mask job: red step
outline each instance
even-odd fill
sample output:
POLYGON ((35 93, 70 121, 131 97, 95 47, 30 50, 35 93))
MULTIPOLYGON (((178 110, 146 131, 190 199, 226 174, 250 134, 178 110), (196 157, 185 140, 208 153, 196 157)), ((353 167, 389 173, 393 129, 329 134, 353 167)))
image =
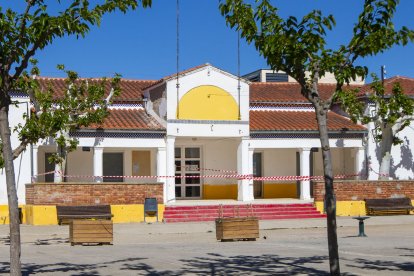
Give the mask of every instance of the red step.
POLYGON ((251 216, 252 214, 262 220, 293 219, 320 218, 325 217, 325 215, 320 213, 311 203, 303 203, 299 204, 295 203, 296 204, 260 204, 250 205, 246 204, 236 205, 213 205, 191 206, 166 206, 164 213, 164 222, 186 222, 209 221, 213 221, 220 216, 219 214, 224 217, 241 216, 239 217, 251 216))

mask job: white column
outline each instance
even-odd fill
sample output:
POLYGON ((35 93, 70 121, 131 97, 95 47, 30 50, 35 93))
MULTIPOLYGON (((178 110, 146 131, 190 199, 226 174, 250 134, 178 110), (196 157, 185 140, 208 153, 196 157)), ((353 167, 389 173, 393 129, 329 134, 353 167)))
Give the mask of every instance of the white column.
POLYGON ((167 159, 166 148, 164 147, 159 147, 157 151, 157 177, 158 175, 157 182, 163 183, 163 195, 164 203, 166 203, 167 194, 166 191, 167 190, 166 187, 167 182, 165 177, 159 177, 168 175, 166 173, 167 167, 166 169, 167 163, 167 159))
POLYGON ((359 180, 364 178, 364 176, 360 174, 362 173, 364 173, 365 152, 365 151, 364 147, 360 147, 356 149, 355 164, 355 174, 359 174, 359 175, 355 178, 359 180))
MULTIPOLYGON (((169 176, 175 176, 175 137, 169 136, 166 139, 166 175, 169 176)), ((167 178, 166 179, 165 192, 166 196, 164 200, 165 202, 166 203, 171 202, 175 202, 175 178, 173 177, 169 177, 167 178)))
MULTIPOLYGON (((300 150, 300 175, 303 176, 310 176, 310 148, 304 148, 300 150)), ((302 180, 300 184, 300 199, 302 200, 306 200, 311 198, 310 193, 310 181, 308 180, 302 180)))
POLYGON ((95 178, 95 182, 103 182, 103 177, 102 179, 103 173, 103 147, 94 147, 93 164, 93 171, 95 178))
POLYGON ((37 145, 33 145, 32 148, 32 175, 32 181, 37 182, 38 182, 38 176, 37 178, 38 172, 38 147, 37 145))
MULTIPOLYGON (((246 138, 242 138, 239 144, 237 152, 237 169, 239 175, 249 175, 252 168, 252 164, 250 165, 253 159, 249 158, 250 154, 249 149, 249 140, 246 138)), ((238 181, 238 201, 254 201, 253 190, 253 182, 248 179, 242 179, 238 181)))

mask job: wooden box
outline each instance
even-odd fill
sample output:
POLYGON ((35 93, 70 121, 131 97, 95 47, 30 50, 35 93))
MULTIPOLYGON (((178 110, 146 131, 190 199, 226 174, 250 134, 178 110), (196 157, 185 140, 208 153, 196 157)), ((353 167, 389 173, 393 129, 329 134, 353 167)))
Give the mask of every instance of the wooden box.
POLYGON ((112 244, 113 240, 113 224, 112 220, 85 220, 75 219, 70 222, 70 241, 71 245, 80 244, 112 244))
POLYGON ((216 219, 216 236, 217 240, 225 241, 228 240, 254 240, 259 238, 259 225, 257 217, 227 217, 225 218, 220 218, 216 219))

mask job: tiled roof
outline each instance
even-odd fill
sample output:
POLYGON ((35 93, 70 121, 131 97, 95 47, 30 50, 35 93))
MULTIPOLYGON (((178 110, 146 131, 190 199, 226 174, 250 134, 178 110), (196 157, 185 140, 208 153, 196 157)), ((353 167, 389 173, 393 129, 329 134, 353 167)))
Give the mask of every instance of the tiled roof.
MULTIPOLYGON (((253 131, 317 131, 318 129, 315 112, 299 111, 273 111, 250 111, 250 130, 253 131)), ((355 124, 350 120, 333 112, 328 112, 328 131, 341 131, 345 129, 356 131, 364 131, 365 129, 363 126, 355 124)))
MULTIPOLYGON (((259 102, 300 102, 309 102, 301 93, 301 88, 298 83, 290 82, 263 83, 260 82, 255 82, 250 85, 250 103, 259 102)), ((327 99, 334 92, 336 88, 336 84, 321 83, 318 85, 320 96, 321 94, 322 99, 327 99)), ((350 85, 349 88, 354 89, 360 87, 359 85, 350 85)))
MULTIPOLYGON (((392 89, 395 83, 399 82, 402 88, 404 93, 407 95, 414 96, 414 78, 404 77, 400 76, 397 76, 384 80, 385 91, 385 95, 386 94, 390 95, 392 93, 392 89)), ((362 87, 359 94, 362 96, 371 94, 373 92, 371 86, 371 84, 367 84, 363 87, 362 87)))
MULTIPOLYGON (((142 93, 144 88, 156 82, 155 81, 149 80, 133 80, 121 79, 120 84, 121 91, 121 95, 114 99, 114 102, 138 102, 142 101, 142 93)), ((38 77, 37 79, 39 82, 42 89, 46 90, 50 87, 52 88, 56 97, 62 97, 67 89, 67 85, 64 78, 58 78, 38 77)), ((89 83, 97 83, 103 80, 95 78, 93 79, 87 79, 89 83)), ((106 87, 108 94, 110 90, 110 86, 109 85, 110 81, 108 78, 106 87)))
MULTIPOLYGON (((177 74, 178 73, 175 73, 168 76, 162 78, 156 81, 154 81, 154 83, 149 84, 145 87, 143 87, 143 91, 144 90, 151 87, 156 85, 165 81, 167 81, 173 78, 176 78, 177 74)), ((179 76, 185 75, 186 74, 192 72, 210 65, 211 64, 205 63, 207 64, 204 64, 187 69, 179 72, 179 76)))
POLYGON ((144 109, 110 109, 109 112, 110 112, 108 116, 101 125, 92 125, 86 129, 92 129, 101 128, 105 130, 165 130, 165 128, 157 121, 152 117, 146 113, 144 109))

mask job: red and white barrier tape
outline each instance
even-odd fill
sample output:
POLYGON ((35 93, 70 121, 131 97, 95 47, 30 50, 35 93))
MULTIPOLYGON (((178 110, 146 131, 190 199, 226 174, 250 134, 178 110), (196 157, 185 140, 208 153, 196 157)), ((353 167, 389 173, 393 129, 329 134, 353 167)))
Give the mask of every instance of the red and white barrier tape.
MULTIPOLYGON (((146 179, 169 178, 215 178, 234 179, 243 180, 247 179, 248 180, 267 181, 271 180, 276 181, 300 181, 323 180, 325 176, 273 176, 255 177, 252 175, 244 175, 234 174, 230 175, 228 174, 206 175, 184 175, 162 176, 101 176, 79 175, 64 175, 60 172, 55 172, 62 177, 67 178, 89 178, 93 179, 110 178, 117 178, 140 179, 146 179)), ((361 174, 353 174, 351 175, 335 175, 333 179, 343 179, 358 176, 361 174)), ((38 176, 50 174, 55 173, 54 171, 50 172, 39 174, 32 179, 33 183, 38 176)))

